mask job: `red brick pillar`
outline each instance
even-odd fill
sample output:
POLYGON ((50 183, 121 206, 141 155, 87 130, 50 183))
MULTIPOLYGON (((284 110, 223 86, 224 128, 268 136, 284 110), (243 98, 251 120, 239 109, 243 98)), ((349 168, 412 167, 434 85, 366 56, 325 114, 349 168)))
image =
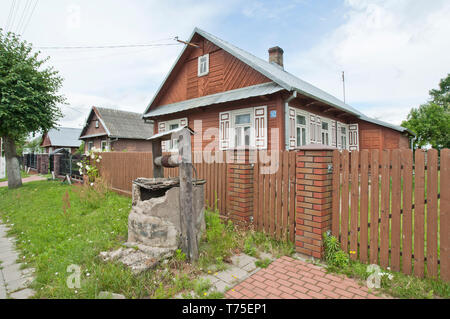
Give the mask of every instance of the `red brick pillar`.
POLYGON ((60 159, 62 155, 62 154, 55 153, 53 158, 54 162, 54 165, 53 165, 55 177, 58 177, 60 174, 60 159))
POLYGON ((331 229, 331 225, 332 213, 331 209, 332 197, 332 171, 330 170, 332 162, 332 153, 335 148, 321 145, 308 145, 300 149, 297 154, 297 166, 296 170, 297 178, 297 188, 296 199, 297 203, 296 216, 296 251, 300 253, 318 258, 322 258, 323 252, 323 241, 322 237, 325 232, 331 229))
POLYGON ((40 154, 39 153, 36 157, 36 171, 39 175, 40 174, 41 168, 41 159, 42 155, 40 154))
POLYGON ((41 161, 40 170, 40 174, 48 174, 49 162, 49 155, 45 154, 44 154, 42 155, 41 156, 41 161))
POLYGON ((228 182, 227 205, 227 212, 230 219, 239 224, 248 224, 253 216, 253 175, 254 165, 251 159, 252 154, 248 151, 234 151, 230 152, 227 160, 232 162, 228 164, 228 182))

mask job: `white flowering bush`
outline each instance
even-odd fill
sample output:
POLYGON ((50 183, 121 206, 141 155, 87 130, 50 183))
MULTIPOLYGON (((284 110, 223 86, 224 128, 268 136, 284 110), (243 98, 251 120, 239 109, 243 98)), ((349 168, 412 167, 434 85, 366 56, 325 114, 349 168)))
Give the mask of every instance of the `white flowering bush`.
POLYGON ((98 154, 102 151, 99 149, 94 148, 89 151, 85 151, 84 157, 81 161, 77 163, 79 170, 80 175, 88 175, 90 185, 93 186, 96 179, 99 178, 99 170, 97 166, 102 160, 102 156, 98 154))

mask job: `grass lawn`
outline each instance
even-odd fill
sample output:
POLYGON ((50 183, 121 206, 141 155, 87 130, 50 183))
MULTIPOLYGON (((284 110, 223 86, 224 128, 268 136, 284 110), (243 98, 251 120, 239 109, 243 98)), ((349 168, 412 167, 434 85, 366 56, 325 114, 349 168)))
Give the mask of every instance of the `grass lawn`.
POLYGON ((21 262, 27 267, 36 268, 36 278, 32 287, 37 291, 36 298, 95 298, 101 290, 123 294, 128 298, 169 298, 180 292, 194 290, 199 298, 222 298, 220 293, 205 294, 211 283, 195 280, 199 276, 213 269, 222 269, 227 267, 226 262, 232 254, 242 250, 257 257, 260 250, 269 251, 278 256, 293 254, 293 245, 289 243, 277 242, 259 233, 238 230, 232 223, 223 224, 215 212, 206 213, 207 231, 200 246, 200 261, 192 265, 185 262, 185 256, 179 251, 167 262, 160 265, 155 269, 139 275, 133 275, 131 271, 120 264, 102 262, 98 256, 99 252, 118 248, 127 240, 127 222, 132 200, 101 189, 94 190, 87 187, 65 185, 59 182, 43 181, 24 184, 21 188, 14 190, 0 189, 0 216, 4 222, 12 226, 11 234, 17 238, 17 247, 21 254, 21 262), (72 264, 81 266, 81 289, 69 289, 66 283, 69 273, 66 269, 72 264))

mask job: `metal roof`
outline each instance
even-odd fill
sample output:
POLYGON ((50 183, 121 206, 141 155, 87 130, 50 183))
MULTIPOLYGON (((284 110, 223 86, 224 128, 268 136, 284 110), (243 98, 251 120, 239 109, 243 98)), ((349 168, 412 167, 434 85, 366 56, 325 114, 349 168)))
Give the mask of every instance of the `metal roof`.
MULTIPOLYGON (((198 34, 216 45, 267 77, 284 89, 290 91, 296 91, 306 96, 308 96, 351 114, 355 115, 361 119, 397 130, 402 132, 409 131, 405 128, 389 124, 381 121, 369 118, 356 109, 324 91, 307 82, 302 80, 286 71, 278 65, 259 58, 246 51, 239 48, 230 43, 219 38, 199 28, 195 28, 188 42, 191 42, 196 33, 198 34)), ((188 46, 186 45, 157 91, 157 92, 148 106, 144 114, 148 114, 150 107, 153 103, 161 90, 164 84, 175 67, 188 46)))
POLYGON ((233 101, 258 96, 272 94, 279 91, 284 90, 284 89, 274 82, 261 84, 252 86, 233 90, 221 93, 214 94, 170 104, 151 110, 143 116, 146 118, 175 113, 200 107, 233 101))
POLYGON ((190 128, 185 126, 184 127, 180 127, 166 132, 163 132, 156 134, 146 140, 150 140, 152 141, 161 139, 162 140, 169 140, 171 135, 174 134, 178 133, 186 129, 193 135, 196 133, 190 128))
MULTIPOLYGON (((142 114, 120 110, 96 107, 102 124, 107 132, 109 137, 115 138, 132 139, 147 139, 153 135, 153 125, 144 122, 142 118, 142 114)), ((82 136, 81 138, 86 138, 86 136, 82 136)))
POLYGON ((59 128, 55 128, 50 130, 47 134, 50 140, 52 146, 69 147, 78 147, 81 145, 81 141, 79 140, 79 136, 82 130, 77 128, 65 128, 61 127, 59 128))

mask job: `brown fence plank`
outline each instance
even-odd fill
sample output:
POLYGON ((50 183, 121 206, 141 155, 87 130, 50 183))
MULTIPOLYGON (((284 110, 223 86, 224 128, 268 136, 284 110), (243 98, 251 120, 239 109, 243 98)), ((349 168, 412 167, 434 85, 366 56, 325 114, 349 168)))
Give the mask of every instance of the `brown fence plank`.
POLYGON ((270 177, 270 191, 269 195, 270 199, 269 198, 270 216, 270 234, 271 236, 275 236, 276 224, 276 216, 275 212, 276 208, 276 201, 275 197, 276 189, 276 174, 275 172, 271 172, 270 177))
POLYGON ((424 273, 424 212, 425 206, 424 202, 425 198, 424 193, 425 178, 424 165, 424 154, 425 154, 423 150, 415 150, 415 182, 414 211, 414 274, 419 277, 423 277, 424 273))
POLYGON ((381 217, 380 236, 380 265, 384 268, 388 267, 389 263, 389 225, 390 203, 390 152, 386 150, 382 152, 381 171, 381 208, 380 213, 381 217))
POLYGON ((358 228, 359 194, 359 151, 352 151, 351 154, 351 203, 350 234, 350 256, 352 260, 357 260, 358 240, 358 228))
POLYGON ((440 271, 441 279, 448 282, 450 281, 450 149, 443 149, 441 152, 440 164, 441 168, 440 173, 440 179, 441 183, 440 188, 441 195, 440 204, 440 262, 441 260, 440 271))
MULTIPOLYGON (((270 188, 270 175, 268 174, 263 174, 264 178, 264 230, 266 234, 270 234, 270 213, 269 204, 270 198, 269 200, 270 188)), ((267 163, 264 165, 266 169, 267 171, 267 167, 271 164, 267 163)))
POLYGON ((361 170, 360 193, 361 193, 360 212, 360 260, 365 263, 367 262, 368 258, 368 208, 369 178, 368 172, 369 160, 369 150, 363 150, 360 152, 361 158, 361 170))
POLYGON ((290 196, 289 203, 289 237, 292 242, 296 241, 295 240, 295 225, 296 203, 296 152, 289 152, 289 168, 290 184, 290 188, 289 186, 290 191, 289 196, 290 196))
POLYGON ((412 157, 413 155, 412 150, 402 150, 401 155, 401 162, 403 166, 402 174, 403 178, 403 215, 402 232, 403 236, 402 245, 402 272, 406 274, 411 274, 412 264, 412 194, 413 190, 412 183, 412 157))
POLYGON ((400 261, 401 239, 401 170, 400 151, 397 149, 392 150, 392 158, 391 162, 392 168, 392 213, 391 230, 391 266, 392 270, 396 271, 400 271, 400 261))
POLYGON ((282 225, 282 171, 282 165, 283 163, 282 158, 282 154, 279 152, 277 152, 278 159, 278 169, 276 173, 276 212, 277 220, 276 231, 277 239, 279 240, 281 239, 282 225))
POLYGON ((339 226, 340 218, 339 219, 340 211, 340 158, 341 156, 339 150, 335 150, 333 153, 333 169, 332 192, 332 234, 335 238, 339 238, 340 224, 339 226))
POLYGON ((349 161, 349 153, 346 149, 342 153, 342 162, 343 168, 342 181, 341 204, 341 241, 342 249, 346 252, 348 252, 348 242, 349 220, 349 161))
POLYGON ((438 153, 434 148, 427 151, 427 251, 427 276, 429 277, 436 278, 438 274, 438 251, 437 247, 438 233, 438 213, 437 209, 438 207, 437 203, 438 177, 437 171, 438 153))
POLYGON ((260 193, 259 195, 260 189, 259 185, 260 181, 259 166, 259 162, 257 159, 254 166, 253 187, 254 194, 253 199, 253 207, 254 225, 256 230, 260 230, 260 200, 259 202, 260 193))
POLYGON ((289 225, 288 221, 289 211, 289 202, 288 204, 289 196, 289 152, 285 151, 282 154, 283 165, 282 188, 283 186, 282 193, 282 211, 283 239, 286 240, 288 239, 289 231, 289 225))

